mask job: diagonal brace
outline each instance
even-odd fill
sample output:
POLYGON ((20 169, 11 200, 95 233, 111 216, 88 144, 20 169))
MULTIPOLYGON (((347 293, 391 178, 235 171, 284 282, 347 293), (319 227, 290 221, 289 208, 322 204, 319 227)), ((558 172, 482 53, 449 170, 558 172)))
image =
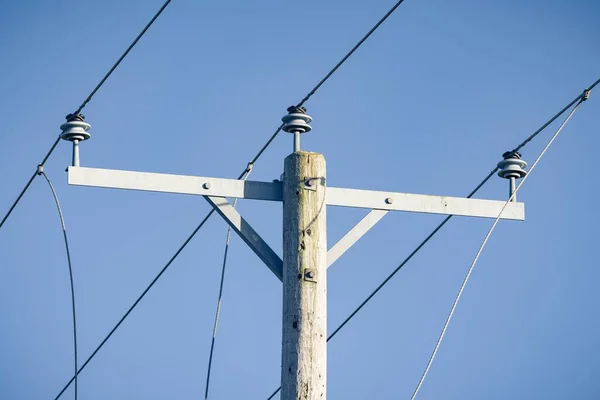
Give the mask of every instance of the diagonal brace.
POLYGON ((365 234, 383 218, 389 211, 387 210, 383 210, 373 209, 349 231, 331 248, 327 251, 327 269, 365 234))
POLYGON ((281 281, 283 277, 283 263, 281 259, 229 202, 226 198, 213 196, 203 196, 241 238, 281 281))

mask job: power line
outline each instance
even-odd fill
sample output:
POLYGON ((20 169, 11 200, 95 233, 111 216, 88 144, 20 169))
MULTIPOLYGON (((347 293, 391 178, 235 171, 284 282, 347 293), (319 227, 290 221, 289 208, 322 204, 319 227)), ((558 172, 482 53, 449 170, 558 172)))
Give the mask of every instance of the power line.
POLYGON ((75 298, 74 283, 71 258, 66 228, 62 211, 58 197, 53 185, 48 177, 43 170, 43 166, 38 167, 38 174, 43 176, 47 182, 52 193, 58 212, 61 224, 67 258, 70 282, 72 310, 73 332, 74 360, 75 381, 74 392, 75 400, 78 398, 78 383, 77 379, 78 357, 76 313, 75 298))
POLYGON ((300 101, 296 107, 302 107, 306 101, 312 97, 316 92, 345 62, 380 26, 403 2, 405 0, 399 0, 368 32, 340 61, 336 64, 316 86, 300 101))
MULTIPOLYGON (((15 208, 20 201, 23 196, 28 189, 35 178, 38 174, 38 170, 36 167, 36 171, 32 175, 25 186, 11 206, 6 215, 5 215, 0 223, 0 230, 4 224, 15 208)), ((43 159, 38 165, 43 167, 50 156, 58 144, 60 140, 60 136, 58 136, 48 152, 43 159)))
MULTIPOLYGON (((405 266, 425 245, 451 219, 454 215, 447 215, 442 221, 401 263, 398 267, 393 270, 367 297, 332 333, 328 336, 327 341, 328 342, 339 333, 360 310, 405 266)), ((586 98, 590 90, 600 83, 600 78, 586 89, 565 107, 545 123, 537 130, 520 144, 512 151, 517 151, 525 146, 534 138, 554 121, 567 111, 571 106, 582 99, 586 98)), ((498 167, 494 167, 466 198, 470 198, 477 193, 498 170, 498 167)), ((270 400, 280 391, 281 386, 266 399, 270 400)))
POLYGON ((148 292, 168 268, 207 221, 214 211, 213 208, 205 217, 197 227, 175 253, 148 286, 137 299, 97 347, 75 374, 54 399, 57 400, 76 378, 108 340, 119 327, 148 292))
POLYGON ((167 0, 147 24, 130 45, 102 79, 96 86, 84 101, 75 112, 74 114, 78 115, 83 109, 91 100, 96 93, 103 85, 106 81, 138 42, 142 38, 146 32, 150 27, 162 13, 172 0, 167 0))
POLYGON ((536 131, 510 152, 512 153, 516 153, 527 144, 548 126, 563 114, 567 110, 573 106, 577 101, 580 101, 586 97, 586 93, 589 93, 596 86, 600 83, 600 78, 590 86, 568 104, 558 113, 554 117, 549 120, 536 131))
MULTIPOLYGON (((231 236, 231 226, 228 226, 223 259, 220 281, 215 315, 215 319, 213 328, 213 332, 209 354, 205 391, 205 400, 207 400, 209 391, 211 370, 217 331, 220 314, 221 305, 227 262, 231 236)), ((250 176, 251 169, 247 169, 241 177, 245 181, 250 176)), ((236 198, 233 203, 233 208, 235 209, 239 199, 236 198)))
MULTIPOLYGON (((84 101, 72 115, 78 115, 107 80, 143 36, 149 28, 157 19, 172 0, 167 0, 144 28, 103 78, 86 98, 84 101)), ((38 173, 37 168, 22 190, 5 215, 0 223, 0 230, 4 224, 28 189, 38 173)), ((38 165, 44 166, 60 141, 60 134, 56 139, 43 159, 38 165)))
POLYGON ((504 204, 485 237, 476 254, 461 285, 435 346, 420 380, 411 397, 411 400, 415 399, 424 381, 442 342, 450 322, 460 299, 475 266, 482 252, 499 221, 501 216, 508 204, 512 201, 516 194, 531 174, 541 159, 560 133, 566 124, 577 110, 582 103, 589 95, 589 91, 586 91, 579 101, 560 126, 537 157, 529 170, 528 174, 524 176, 522 180, 508 199, 504 204))

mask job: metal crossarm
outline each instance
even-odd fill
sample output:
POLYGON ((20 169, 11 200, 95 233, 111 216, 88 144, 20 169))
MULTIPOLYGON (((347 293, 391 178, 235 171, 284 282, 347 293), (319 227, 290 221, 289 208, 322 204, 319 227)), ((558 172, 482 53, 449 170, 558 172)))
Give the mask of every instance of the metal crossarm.
MULTIPOLYGON (((186 194, 274 201, 282 201, 282 185, 280 181, 268 182, 246 181, 228 179, 164 174, 77 167, 68 167, 68 183, 74 185, 186 194)), ((496 218, 505 203, 500 201, 390 192, 327 187, 326 205, 398 211, 416 212, 490 218, 496 218)), ((512 202, 503 210, 501 218, 511 220, 524 220, 524 203, 512 202)))

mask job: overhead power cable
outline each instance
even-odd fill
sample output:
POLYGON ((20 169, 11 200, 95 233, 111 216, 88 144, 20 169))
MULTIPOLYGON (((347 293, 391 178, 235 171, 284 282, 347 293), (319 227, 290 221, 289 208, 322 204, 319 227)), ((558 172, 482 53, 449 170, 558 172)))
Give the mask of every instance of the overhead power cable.
POLYGON ((302 107, 306 101, 312 97, 316 92, 346 61, 379 27, 403 2, 405 0, 399 0, 367 33, 363 38, 359 40, 355 46, 339 61, 311 91, 298 103, 296 107, 302 107))
POLYGON ((88 364, 114 333, 153 286, 183 250, 195 235, 207 221, 214 211, 213 208, 205 217, 198 226, 180 247, 142 293, 130 307, 108 334, 96 348, 74 375, 54 399, 57 400, 66 390, 81 372, 88 364))
POLYGON ((139 41, 150 27, 157 19, 171 2, 173 0, 166 0, 157 12, 142 30, 130 45, 102 79, 96 86, 84 101, 74 113, 76 115, 80 113, 86 105, 90 102, 92 98, 96 93, 102 86, 120 64, 139 41))
MULTIPOLYGON (((401 263, 398 267, 393 270, 367 297, 327 338, 327 343, 340 332, 361 309, 406 265, 441 229, 454 215, 448 215, 442 221, 401 263)), ((526 145, 553 122, 567 111, 574 104, 578 101, 587 98, 587 94, 596 86, 600 83, 600 78, 591 85, 560 111, 551 118, 532 134, 517 146, 512 152, 516 152, 526 145)), ((498 170, 498 167, 494 167, 486 176, 469 194, 466 198, 470 198, 478 192, 498 170)), ((266 400, 270 400, 282 389, 279 386, 266 400)))
MULTIPOLYGON (((75 293, 72 264, 68 240, 66 228, 62 211, 58 197, 53 185, 48 177, 43 170, 43 166, 39 165, 37 173, 43 176, 47 182, 49 186, 56 205, 60 220, 64 241, 68 264, 69 276, 70 280, 71 298, 72 312, 73 334, 74 360, 74 370, 77 375, 78 363, 77 329, 76 318, 75 293)), ((76 375, 75 375, 74 396, 75 400, 78 398, 78 383, 76 375)))
MULTIPOLYGON (((215 318, 208 360, 208 364, 205 389, 205 400, 207 400, 209 391, 211 371, 212 369, 212 363, 216 339, 218 325, 220 314, 225 276, 232 229, 231 226, 228 226, 226 239, 223 260, 220 279, 216 309, 215 314, 215 318)), ((247 169, 241 177, 243 181, 247 180, 251 172, 251 169, 247 169)), ((235 209, 239 199, 236 198, 233 203, 233 208, 235 209)))
POLYGON ((509 203, 515 198, 516 194, 531 174, 541 159, 555 140, 582 103, 589 95, 589 91, 586 91, 584 97, 581 98, 559 127, 535 160, 528 172, 505 203, 486 235, 475 256, 461 285, 435 346, 424 371, 411 397, 411 400, 415 399, 428 373, 438 351, 457 306, 476 264, 479 259, 481 254, 499 221, 502 214, 509 203))
MULTIPOLYGON (((143 36, 150 27, 162 13, 172 0, 167 0, 149 22, 115 63, 78 108, 72 115, 79 115, 83 109, 91 100, 96 93, 103 85, 125 58, 143 36)), ((24 195, 37 175, 37 167, 36 170, 31 176, 25 186, 17 197, 0 223, 0 230, 4 224, 24 195)), ((38 165, 44 166, 51 155, 54 151, 60 140, 60 136, 59 134, 43 159, 38 165)))

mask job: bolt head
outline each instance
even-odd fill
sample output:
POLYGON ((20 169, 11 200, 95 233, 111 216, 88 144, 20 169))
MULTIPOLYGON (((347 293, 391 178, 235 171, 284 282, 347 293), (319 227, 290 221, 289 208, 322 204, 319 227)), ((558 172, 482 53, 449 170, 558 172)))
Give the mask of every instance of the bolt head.
POLYGON ((203 188, 207 190, 209 190, 211 188, 211 184, 208 182, 207 182, 203 184, 203 188))
POLYGON ((312 279, 316 276, 315 275, 314 271, 308 271, 306 274, 307 277, 311 279, 312 279))
POLYGON ((393 202, 393 198, 389 197, 385 199, 385 203, 388 204, 392 204, 393 202))

